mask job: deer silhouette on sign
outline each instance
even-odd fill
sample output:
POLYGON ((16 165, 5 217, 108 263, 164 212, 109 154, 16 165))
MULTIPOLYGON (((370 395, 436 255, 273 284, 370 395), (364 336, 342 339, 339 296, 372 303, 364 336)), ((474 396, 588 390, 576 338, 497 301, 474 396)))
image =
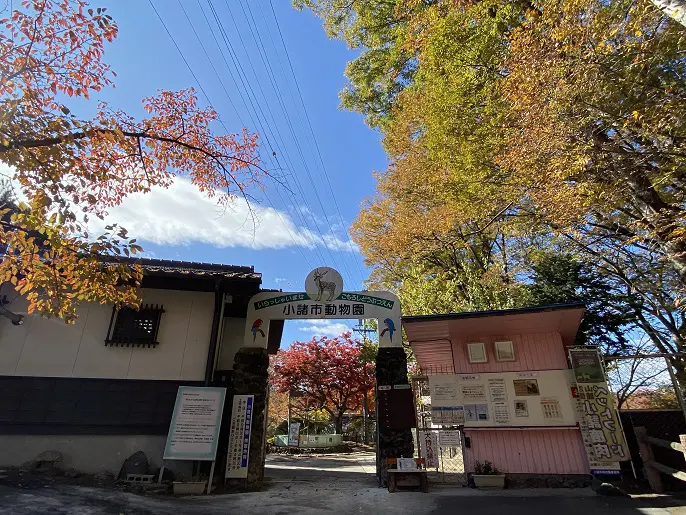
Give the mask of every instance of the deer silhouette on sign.
POLYGON ((336 283, 332 281, 323 281, 322 278, 328 271, 321 272, 317 268, 314 273, 313 279, 318 288, 318 295, 316 301, 321 301, 323 295, 325 291, 330 295, 326 301, 332 301, 335 294, 336 283))

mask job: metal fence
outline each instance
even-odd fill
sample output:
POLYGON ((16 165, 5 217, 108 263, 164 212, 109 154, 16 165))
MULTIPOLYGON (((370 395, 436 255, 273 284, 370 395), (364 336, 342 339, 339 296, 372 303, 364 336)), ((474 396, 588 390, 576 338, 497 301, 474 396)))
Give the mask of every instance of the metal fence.
POLYGON ((417 429, 413 432, 415 443, 415 457, 424 458, 427 464, 427 476, 430 482, 435 483, 466 484, 466 479, 464 460, 464 435, 461 427, 433 426, 431 419, 431 403, 428 379, 425 375, 412 378, 412 382, 417 418, 417 429))
POLYGON ((464 440, 462 431, 458 428, 417 428, 415 438, 415 456, 426 459, 428 480, 433 483, 465 484, 467 479, 465 473, 463 444, 464 440))

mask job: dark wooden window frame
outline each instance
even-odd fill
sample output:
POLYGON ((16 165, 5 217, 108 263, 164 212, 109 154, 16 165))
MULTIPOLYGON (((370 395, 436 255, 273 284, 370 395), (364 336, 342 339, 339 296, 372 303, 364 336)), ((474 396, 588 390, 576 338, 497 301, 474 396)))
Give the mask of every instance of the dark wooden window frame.
POLYGON ((105 344, 113 346, 155 347, 159 344, 158 335, 161 318, 164 310, 162 305, 145 304, 138 310, 126 307, 117 309, 113 307, 112 313, 105 344))

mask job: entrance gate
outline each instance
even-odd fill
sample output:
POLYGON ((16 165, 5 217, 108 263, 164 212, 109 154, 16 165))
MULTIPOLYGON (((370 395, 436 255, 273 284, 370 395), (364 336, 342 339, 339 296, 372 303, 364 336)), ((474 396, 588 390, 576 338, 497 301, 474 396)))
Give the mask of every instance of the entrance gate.
MULTIPOLYGON (((377 319, 379 349, 376 361, 376 373, 377 385, 388 385, 393 393, 404 393, 404 388, 409 388, 406 357, 402 346, 400 302, 394 294, 384 291, 368 291, 344 292, 342 276, 333 268, 321 267, 310 272, 305 282, 305 292, 262 292, 255 295, 249 302, 244 340, 244 346, 235 355, 233 383, 235 395, 254 395, 247 467, 247 485, 261 482, 264 476, 268 378, 268 364, 267 345, 271 320, 333 319, 377 319)), ((386 457, 413 457, 414 448, 411 427, 415 426, 413 415, 412 420, 401 424, 396 420, 387 424, 379 417, 377 431, 377 475, 381 484, 385 486, 387 477, 386 457)), ((413 412, 412 396, 392 395, 394 411, 413 412)), ((379 406, 379 394, 377 386, 377 416, 387 406, 379 406)))

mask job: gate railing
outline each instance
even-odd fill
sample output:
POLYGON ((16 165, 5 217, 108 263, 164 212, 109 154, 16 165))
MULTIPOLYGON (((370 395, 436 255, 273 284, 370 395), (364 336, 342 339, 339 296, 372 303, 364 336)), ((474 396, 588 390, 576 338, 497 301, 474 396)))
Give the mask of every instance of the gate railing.
POLYGON ((438 483, 466 484, 466 478, 464 460, 463 432, 458 428, 423 428, 416 429, 416 439, 415 452, 417 457, 426 459, 427 478, 431 483, 438 483))
POLYGON ((671 476, 682 481, 686 481, 686 472, 667 466, 656 461, 651 446, 654 445, 683 453, 686 459, 686 435, 680 435, 680 442, 673 442, 653 437, 648 435, 645 427, 635 427, 634 431, 639 444, 640 453, 644 464, 647 479, 652 490, 661 494, 664 490, 660 473, 671 476))

